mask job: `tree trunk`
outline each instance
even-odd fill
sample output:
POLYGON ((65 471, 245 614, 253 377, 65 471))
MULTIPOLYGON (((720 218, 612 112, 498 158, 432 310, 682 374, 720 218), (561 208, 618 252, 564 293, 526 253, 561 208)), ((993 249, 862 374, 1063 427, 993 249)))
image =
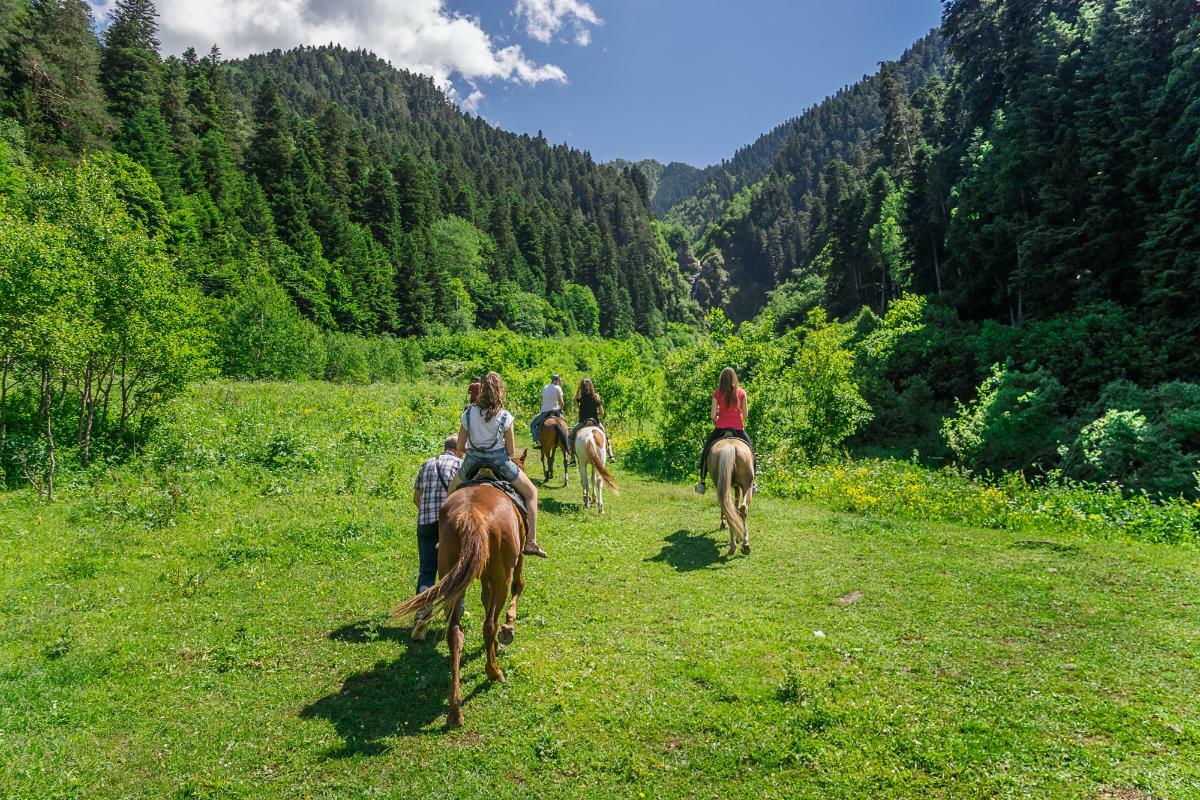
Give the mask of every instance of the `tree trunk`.
POLYGON ((942 290, 941 273, 941 269, 936 238, 931 233, 931 249, 933 260, 933 264, 935 272, 936 288, 938 293, 941 294, 942 290))

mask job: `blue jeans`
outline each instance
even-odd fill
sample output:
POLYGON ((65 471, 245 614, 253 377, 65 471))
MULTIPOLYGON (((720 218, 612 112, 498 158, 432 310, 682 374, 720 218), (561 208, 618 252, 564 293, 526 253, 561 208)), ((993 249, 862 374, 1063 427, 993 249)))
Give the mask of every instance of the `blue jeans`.
POLYGON ((537 444, 541 427, 544 421, 552 416, 564 417, 562 410, 555 409, 555 410, 541 412, 532 419, 530 425, 530 429, 531 437, 535 445, 537 444))
POLYGON ((468 449, 459 472, 465 482, 473 479, 481 467, 489 467, 498 478, 511 482, 516 481, 520 474, 520 469, 508 455, 505 447, 500 447, 487 451, 481 451, 468 449))
MULTIPOLYGON (((435 585, 437 580, 438 556, 439 526, 437 522, 416 525, 419 555, 419 573, 417 587, 418 594, 435 585)), ((460 615, 465 607, 465 602, 460 602, 460 615)))

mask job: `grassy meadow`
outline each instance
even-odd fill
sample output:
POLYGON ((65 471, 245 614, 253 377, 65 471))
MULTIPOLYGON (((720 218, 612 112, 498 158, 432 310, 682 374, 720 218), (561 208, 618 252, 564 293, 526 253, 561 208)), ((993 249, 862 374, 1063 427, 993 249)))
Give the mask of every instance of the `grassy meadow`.
POLYGON ((577 475, 542 488, 541 540, 553 558, 529 564, 515 642, 500 653, 508 683, 492 686, 483 675, 478 589, 469 594, 464 675, 466 727, 444 731, 448 667, 440 625, 425 644, 408 642, 408 623, 390 623, 386 611, 414 589, 417 558, 410 487, 417 465, 456 424, 459 388, 211 382, 185 393, 142 452, 127 461, 64 476, 60 501, 48 506, 28 491, 0 493, 0 798, 655 798, 981 798, 1200 798, 1200 555, 1194 547, 1091 537, 1056 529, 997 530, 839 510, 805 501, 756 498, 749 517, 753 554, 726 558, 713 493, 700 499, 688 485, 652 481, 617 467, 620 495, 608 494, 604 518, 582 511, 577 475))

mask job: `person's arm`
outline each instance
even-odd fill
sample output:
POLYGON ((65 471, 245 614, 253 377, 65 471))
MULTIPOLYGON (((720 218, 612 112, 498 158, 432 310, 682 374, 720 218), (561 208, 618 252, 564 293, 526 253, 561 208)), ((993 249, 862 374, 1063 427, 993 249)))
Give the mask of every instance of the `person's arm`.
POLYGON ((739 404, 743 425, 748 415, 748 398, 747 394, 743 393, 740 399, 739 404))
POLYGON ((413 497, 414 505, 420 508, 421 494, 421 476, 423 469, 418 471, 418 474, 414 484, 413 497))
POLYGON ((711 405, 710 416, 713 423, 715 424, 717 420, 719 415, 719 411, 717 399, 714 396, 711 401, 711 405))
POLYGON ((599 422, 604 420, 606 413, 604 406, 602 402, 597 402, 597 421, 599 422))
POLYGON ((464 456, 468 442, 468 433, 466 428, 464 425, 460 424, 456 446, 456 454, 460 459, 464 456))
POLYGON ((565 403, 565 399, 564 394, 561 388, 562 387, 558 387, 558 404, 559 410, 565 412, 566 408, 565 403))
POLYGON ((513 426, 509 425, 505 430, 504 435, 506 451, 509 458, 513 458, 515 455, 515 446, 513 430, 513 426))

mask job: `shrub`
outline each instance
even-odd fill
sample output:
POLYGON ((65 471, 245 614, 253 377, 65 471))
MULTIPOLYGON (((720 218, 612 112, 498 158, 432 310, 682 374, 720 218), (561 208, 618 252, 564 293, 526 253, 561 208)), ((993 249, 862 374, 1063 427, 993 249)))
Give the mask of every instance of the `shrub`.
POLYGON ((372 382, 395 382, 414 379, 419 373, 422 363, 421 347, 418 340, 410 338, 398 339, 386 335, 369 340, 366 358, 372 382))
POLYGON ((791 354, 784 352, 774 354, 782 360, 782 368, 772 380, 758 382, 755 386, 765 407, 762 415, 763 443, 784 457, 783 462, 820 463, 835 456, 842 443, 871 418, 870 408, 859 392, 854 369, 854 357, 848 346, 851 332, 848 326, 828 322, 823 308, 811 311, 799 345, 791 354))
POLYGON ((283 289, 265 272, 259 272, 246 280, 237 294, 227 302, 219 344, 223 374, 236 377, 285 379, 318 378, 324 374, 325 346, 320 332, 314 324, 302 316, 283 289))
POLYGON ((371 372, 368 360, 370 346, 366 339, 350 334, 331 332, 325 332, 324 343, 326 355, 324 369, 324 378, 333 382, 363 384, 371 382, 371 372))
POLYGON ((931 470, 914 463, 891 460, 871 460, 830 464, 805 470, 781 471, 760 476, 760 487, 782 496, 804 498, 841 511, 865 514, 883 514, 922 520, 942 520, 989 528, 1039 531, 1050 525, 1063 532, 1102 537, 1120 536, 1139 540, 1174 543, 1200 543, 1200 505, 1177 499, 1157 502, 1142 494, 1124 495, 1119 487, 1078 482, 1059 478, 1031 484, 1020 473, 1007 473, 995 482, 986 482, 953 467, 931 470))
POLYGON ((991 375, 980 385, 975 400, 968 404, 957 403, 958 413, 944 422, 943 435, 960 462, 972 469, 995 472, 1008 471, 1023 471, 1050 466, 1057 456, 1059 444, 1065 437, 1067 429, 1060 410, 1065 393, 1061 384, 1047 371, 1041 368, 1029 373, 1011 371, 995 364, 991 375))
POLYGON ((1151 389, 1143 389, 1127 381, 1117 381, 1107 385, 1087 416, 1091 420, 1083 426, 1067 454, 1064 469, 1072 477, 1095 481, 1117 481, 1128 492, 1145 491, 1168 496, 1197 496, 1197 465, 1200 458, 1200 386, 1176 381, 1151 389))

